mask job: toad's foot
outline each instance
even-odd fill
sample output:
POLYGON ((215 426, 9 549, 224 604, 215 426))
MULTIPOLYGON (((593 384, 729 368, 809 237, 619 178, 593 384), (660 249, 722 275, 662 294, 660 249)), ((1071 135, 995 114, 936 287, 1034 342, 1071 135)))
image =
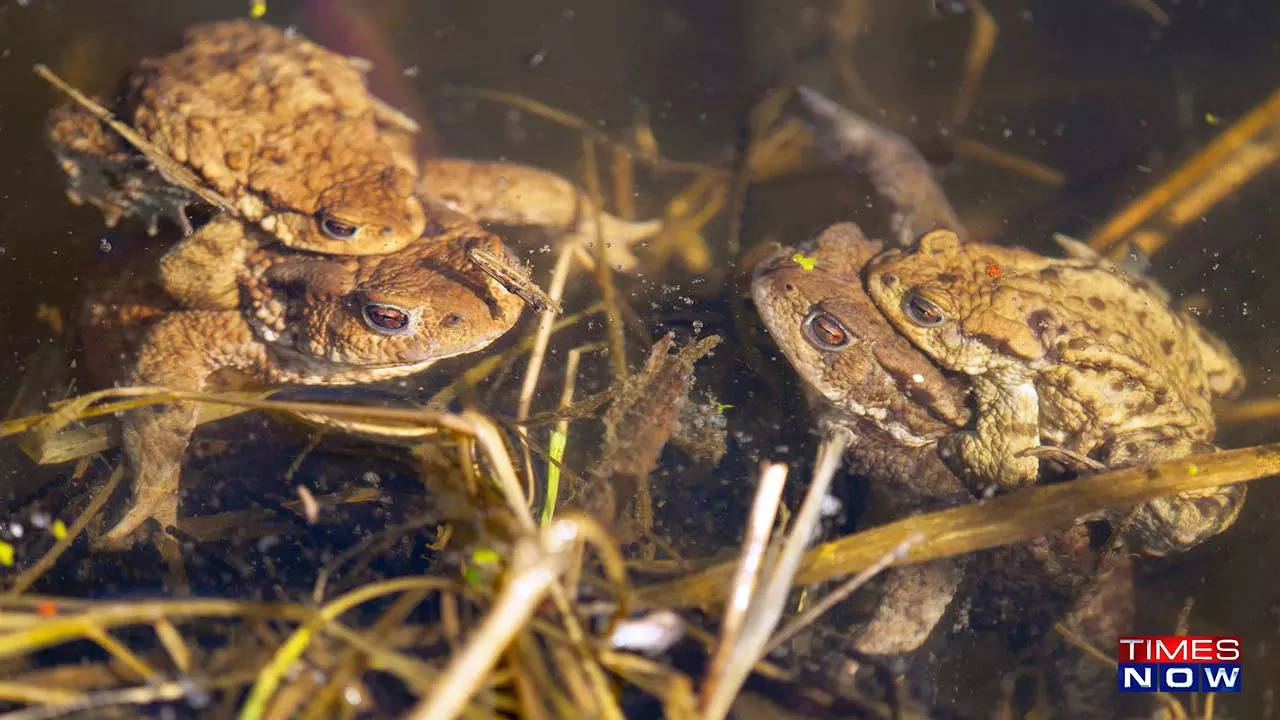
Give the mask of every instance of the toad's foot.
POLYGON ((1187 492, 1155 499, 1138 506, 1129 520, 1129 535, 1140 552, 1157 557, 1187 550, 1224 531, 1234 524, 1246 499, 1246 489, 1243 484, 1187 492))
POLYGON ((148 520, 154 518, 164 529, 176 524, 179 498, 178 492, 181 467, 190 436, 196 422, 197 406, 193 403, 176 403, 140 409, 126 421, 122 435, 125 452, 135 472, 133 504, 117 524, 95 541, 95 547, 104 550, 125 550, 136 541, 135 532, 148 520))
MULTIPOLYGON (((1112 513, 1114 525, 1125 528, 1125 534, 1137 551, 1157 557, 1187 550, 1228 529, 1234 524, 1246 499, 1246 485, 1231 485, 1189 491, 1157 498, 1141 504, 1130 510, 1118 510, 1112 513)), ((1172 434, 1165 429, 1160 432, 1146 432, 1122 436, 1107 448, 1103 459, 1109 467, 1126 467, 1213 450, 1211 446, 1182 435, 1172 434)))
POLYGON ((946 559, 917 565, 893 568, 887 571, 881 586, 880 599, 870 620, 858 630, 853 640, 853 646, 860 652, 877 655, 896 654, 910 652, 919 647, 931 633, 943 615, 955 595, 963 574, 963 564, 953 559, 946 559))
POLYGON ((105 128, 100 120, 78 104, 68 103, 51 111, 46 126, 47 141, 68 178, 67 196, 75 204, 89 203, 99 208, 108 227, 114 227, 123 217, 136 216, 143 220, 150 235, 156 234, 160 217, 168 217, 186 233, 192 232, 185 208, 197 199, 195 195, 169 180, 116 134, 105 128))
POLYGON ((905 138, 845 109, 813 90, 801 87, 797 93, 815 128, 818 141, 833 154, 850 162, 866 173, 876 191, 892 208, 891 222, 899 245, 910 248, 923 233, 940 228, 951 230, 964 238, 965 231, 927 163, 912 144, 905 138))
POLYGON ((559 175, 540 169, 512 163, 486 162, 447 158, 423 160, 418 191, 428 201, 467 215, 476 220, 512 226, 537 226, 564 233, 568 241, 582 248, 592 257, 595 242, 603 239, 606 259, 614 268, 630 273, 637 265, 637 259, 631 249, 635 243, 658 233, 662 228, 661 220, 628 221, 596 209, 587 194, 559 175))

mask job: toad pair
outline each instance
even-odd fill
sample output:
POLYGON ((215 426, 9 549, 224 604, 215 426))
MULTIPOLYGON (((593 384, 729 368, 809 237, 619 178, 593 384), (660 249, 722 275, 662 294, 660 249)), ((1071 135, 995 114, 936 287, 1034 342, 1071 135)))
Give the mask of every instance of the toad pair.
MULTIPOLYGON (((908 205, 898 213, 924 233, 913 248, 883 251, 854 228, 828 231, 805 251, 806 263, 788 268, 795 251, 787 248, 758 269, 752 293, 763 319, 789 360, 822 402, 874 423, 903 445, 939 444, 939 452, 977 495, 1035 484, 1040 474, 1040 458, 1045 455, 1090 468, 1134 465, 1210 449, 1215 429, 1211 396, 1236 393, 1244 384, 1237 359, 1192 317, 1171 307, 1165 294, 1147 279, 1132 276, 1077 242, 1063 240, 1070 258, 1047 258, 1020 248, 964 242, 950 209, 936 210, 942 194, 911 189, 933 182, 918 155, 904 154, 901 140, 855 116, 841 113, 843 140, 874 176, 892 172, 893 182, 876 180, 895 205, 925 197, 932 206, 917 211, 908 205), (917 433, 900 412, 904 402, 949 426, 948 432, 917 433), (965 377, 974 402, 973 430, 967 430, 969 412, 952 376, 942 375, 935 365, 965 377), (900 396, 887 386, 864 387, 870 364, 887 371, 900 396), (923 222, 945 223, 929 229, 923 222)), ((1233 523, 1245 496, 1243 486, 1159 498, 1140 507, 1132 519, 1132 536, 1149 553, 1163 554, 1194 545, 1233 523)), ((810 105, 826 113, 838 113, 825 99, 809 97, 810 105)))
MULTIPOLYGON (((481 249, 508 265, 519 262, 475 220, 548 226, 577 239, 595 240, 597 217, 615 263, 626 264, 628 243, 658 230, 658 222, 631 223, 596 212, 580 190, 551 173, 518 165, 452 160, 415 161, 412 155, 414 124, 373 96, 363 83, 366 65, 260 23, 237 21, 195 27, 179 52, 144 62, 126 78, 116 113, 143 141, 198 180, 199 194, 77 104, 53 110, 48 127, 50 143, 69 178, 69 197, 99 206, 110 226, 125 216, 139 216, 153 233, 161 216, 169 216, 188 233, 157 260, 89 302, 85 314, 86 347, 92 365, 104 369, 124 359, 124 382, 198 391, 224 386, 225 369, 264 382, 335 384, 365 382, 416 373, 439 359, 481 349, 515 325, 521 302, 471 261, 468 253, 481 249), (208 196, 220 198, 221 212, 193 232, 186 206, 208 196)), ((125 416, 124 449, 136 473, 135 505, 102 540, 111 547, 128 545, 133 531, 151 516, 166 526, 176 521, 178 474, 195 417, 195 405, 180 402, 125 416)))
MULTIPOLYGON (((1236 392, 1244 382, 1239 366, 1228 351, 1191 318, 1172 310, 1160 290, 1068 240, 1069 259, 1048 259, 1020 249, 963 242, 964 231, 924 161, 908 142, 814 94, 801 92, 821 139, 866 174, 893 210, 891 227, 903 249, 886 250, 850 223, 837 224, 798 249, 782 248, 756 268, 751 293, 764 324, 797 373, 820 425, 848 428, 850 469, 869 479, 870 512, 882 520, 967 502, 988 492, 1036 483, 1041 469, 1034 450, 1058 449, 1058 459, 1109 467, 1171 458, 1208 448, 1214 432, 1209 395, 1236 392)), ((1098 566, 1099 547, 1082 524, 1031 541, 958 558, 891 569, 882 580, 871 614, 848 639, 855 650, 878 655, 913 653, 939 628, 997 627, 1015 648, 1043 639, 1056 622, 1103 648, 1132 623, 1132 577, 1127 554, 1110 555, 1098 566), (949 609, 957 616, 949 624, 941 621, 949 609)), ((1133 545, 1156 556, 1184 549, 1230 527, 1244 502, 1243 486, 1162 498, 1139 506, 1125 525, 1133 545)), ((1108 669, 1067 643, 1049 641, 1051 696, 1080 716, 1110 715, 1108 669)))
MULTIPOLYGON (((397 251, 421 237, 442 207, 469 214, 474 220, 555 228, 579 240, 595 241, 597 217, 608 240, 610 260, 625 267, 632 262, 627 245, 660 229, 658 221, 630 223, 597 211, 581 191, 551 173, 515 164, 452 159, 414 160, 415 123, 374 96, 364 85, 368 62, 342 56, 296 35, 253 21, 239 20, 194 26, 180 50, 160 58, 143 60, 124 80, 115 113, 147 146, 145 152, 103 125, 86 107, 70 102, 49 114, 48 141, 69 179, 68 197, 100 207, 109 226, 132 214, 143 218, 153 234, 161 217, 170 217, 190 235, 186 206, 211 197, 224 212, 222 218, 241 222, 212 230, 220 252, 231 258, 269 241, 294 249, 337 255, 376 255, 397 251), (157 153, 194 181, 183 182, 155 160, 157 153)), ((234 307, 234 287, 227 277, 196 288, 178 281, 168 287, 177 299, 191 305, 215 303, 234 307)), ((166 266, 209 268, 203 228, 171 249, 166 266)))

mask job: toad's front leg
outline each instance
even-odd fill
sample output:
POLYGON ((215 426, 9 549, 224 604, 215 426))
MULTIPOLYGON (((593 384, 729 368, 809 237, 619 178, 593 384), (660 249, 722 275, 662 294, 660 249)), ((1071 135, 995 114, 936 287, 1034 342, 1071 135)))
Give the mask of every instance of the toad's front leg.
POLYGON ((258 246, 256 231, 250 230, 236 217, 224 213, 216 216, 192 234, 179 241, 161 257, 159 264, 159 275, 163 288, 185 309, 228 310, 236 308, 239 302, 239 273, 245 265, 249 251, 258 246))
POLYGON ((626 271, 635 267, 636 260, 629 247, 636 242, 654 235, 662 228, 661 220, 629 221, 596 209, 587 194, 564 178, 552 172, 520 164, 448 158, 436 158, 422 161, 418 192, 430 202, 444 206, 480 221, 513 226, 536 226, 562 232, 573 242, 589 247, 597 241, 597 218, 610 263, 626 271))
POLYGON ((940 442, 940 451, 957 474, 964 478, 973 492, 983 496, 992 490, 1005 491, 1032 485, 1038 480, 1039 460, 1028 452, 1040 445, 1038 394, 1031 380, 975 375, 972 384, 978 408, 975 430, 952 433, 940 442))
MULTIPOLYGON (((141 348, 131 382, 137 385, 157 385, 177 390, 200 391, 206 389, 213 374, 222 369, 233 368, 261 376, 265 361, 265 349, 254 337, 250 328, 237 311, 174 312, 159 321, 148 333, 141 348)), ((190 402, 175 402, 139 409, 126 416, 123 429, 124 451, 134 474, 134 502, 117 524, 97 540, 96 545, 104 549, 124 549, 133 544, 133 533, 149 519, 154 518, 165 528, 177 522, 179 478, 183 460, 198 415, 197 404, 190 402)))

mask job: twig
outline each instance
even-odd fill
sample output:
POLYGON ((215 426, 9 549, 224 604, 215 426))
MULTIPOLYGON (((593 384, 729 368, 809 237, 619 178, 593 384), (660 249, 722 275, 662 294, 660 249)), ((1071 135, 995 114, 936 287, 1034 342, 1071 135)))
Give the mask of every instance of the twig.
POLYGON ((582 143, 585 184, 592 203, 592 211, 596 213, 594 250, 595 270, 595 279, 601 291, 601 297, 605 310, 610 364, 615 382, 624 382, 628 376, 623 323, 611 268, 608 262, 602 223, 600 219, 602 200, 595 145, 593 141, 585 138, 582 143))
POLYGON ((1162 181, 1115 214, 1089 238, 1089 244, 1096 249, 1105 252, 1122 241, 1140 226, 1145 220, 1169 205, 1199 182, 1212 177, 1221 166, 1228 162, 1233 153, 1275 124, 1280 115, 1280 90, 1276 90, 1265 100, 1217 137, 1162 181))
POLYGON ((1109 665, 1114 668, 1117 664, 1115 658, 1110 657, 1105 654, 1092 645, 1089 641, 1071 629, 1064 623, 1060 621, 1054 624, 1053 629, 1073 645, 1087 654, 1105 664, 1109 665))
POLYGON ((183 617, 223 617, 262 616, 303 621, 314 615, 312 611, 297 605, 239 602, 228 600, 203 599, 100 604, 96 603, 78 603, 74 600, 39 598, 23 596, 13 599, 25 603, 53 603, 55 607, 85 608, 76 614, 47 619, 32 615, 30 626, 0 634, 0 658, 33 652, 43 648, 86 637, 90 625, 103 630, 125 625, 150 624, 158 615, 172 619, 183 617))
POLYGON ((455 87, 447 89, 446 94, 487 100, 513 106, 574 130, 593 141, 619 147, 650 164, 655 170, 698 174, 708 172, 716 173, 727 176, 728 172, 724 169, 702 163, 671 160, 633 145, 618 142, 599 130, 596 126, 580 117, 517 94, 480 88, 455 87))
POLYGON ((48 720, 74 714, 121 705, 145 705, 159 702, 179 700, 193 694, 206 692, 212 689, 232 688, 245 684, 253 677, 249 673, 232 673, 213 681, 201 682, 186 680, 165 682, 136 687, 107 690, 81 695, 64 704, 37 706, 0 714, 0 720, 48 720))
MULTIPOLYGON (((478 361, 456 379, 436 393, 427 401, 426 406, 434 408, 445 406, 457 396, 459 388, 475 385, 493 373, 496 369, 506 367, 522 354, 532 352, 536 344, 537 336, 526 334, 516 345, 500 353, 490 355, 478 361)), ((544 354, 549 336, 560 330, 576 325, 580 321, 602 310, 602 306, 597 302, 579 312, 561 316, 558 320, 551 322, 547 337, 541 342, 544 354)), ((568 250, 569 258, 564 262, 571 263, 574 250, 568 250)), ((532 389, 527 397, 532 398, 532 389)), ((564 270, 567 277, 568 265, 564 270)), ((543 323, 540 315, 539 326, 543 323)))
POLYGON ((972 20, 970 40, 967 48, 961 85, 950 114, 951 123, 957 126, 963 123, 971 111, 985 69, 994 47, 999 28, 994 18, 980 0, 972 0, 969 4, 972 20))
POLYGON ((787 466, 780 463, 766 463, 762 469, 750 512, 738 562, 720 629, 718 644, 710 662, 702 687, 699 705, 709 707, 712 698, 716 697, 726 669, 737 646, 738 636, 750 605, 764 556, 777 514, 777 510, 787 475, 787 466))
POLYGON ((91 640, 101 648, 144 681, 153 681, 157 676, 157 671, 113 637, 106 630, 91 622, 85 622, 83 628, 85 637, 91 640))
POLYGON ((242 720, 258 720, 266 709, 266 704, 284 676, 309 645, 315 633, 350 609, 382 595, 420 589, 437 590, 451 589, 455 587, 454 583, 439 578, 423 577, 405 577, 364 586, 336 599, 322 608, 315 616, 296 630, 276 651, 273 657, 260 671, 256 681, 244 703, 238 716, 242 720))
MULTIPOLYGON (((528 417, 534 392, 536 388, 555 321, 555 314, 547 310, 541 314, 528 361, 517 406, 516 421, 522 421, 528 417)), ((573 246, 566 244, 560 248, 548 288, 548 296, 557 301, 562 298, 574 253, 573 246)))
POLYGON ((483 271, 509 291, 519 297, 536 312, 550 312, 554 315, 560 315, 563 311, 557 300, 541 289, 527 274, 505 262, 495 254, 483 248, 475 247, 467 250, 468 258, 483 271))
MULTIPOLYGON (((560 468, 568 438, 567 434, 570 421, 569 417, 561 417, 552 430, 548 451, 547 481, 540 521, 542 527, 547 526, 554 516, 558 496, 560 468)), ((597 350, 600 346, 593 344, 572 348, 567 354, 564 372, 565 378, 558 408, 561 413, 572 405, 581 353, 597 350)))
POLYGON ((748 120, 748 132, 747 143, 734 170, 730 179, 728 225, 726 251, 731 258, 739 254, 747 193, 752 182, 757 159, 764 154, 760 148, 763 136, 780 115, 783 104, 791 95, 790 90, 773 90, 752 107, 748 120))
POLYGON ((529 509, 528 499, 524 493, 499 431, 490 419, 483 414, 473 410, 467 410, 461 416, 470 424, 472 436, 489 457, 491 468, 496 476, 497 484, 500 489, 509 509, 522 530, 530 534, 536 533, 536 526, 529 509))
POLYGON ((312 602, 318 604, 323 602, 330 576, 349 561, 374 546, 384 543, 389 544, 408 533, 424 527, 436 517, 436 513, 421 515, 403 523, 383 528, 378 532, 369 535, 346 549, 331 560, 320 570, 313 585, 312 602))
POLYGON ((487 677, 511 639, 528 621, 557 577, 564 561, 562 555, 544 553, 528 540, 516 549, 512 565, 521 569, 505 586, 461 653, 454 655, 437 681, 430 695, 422 699, 406 716, 407 720, 453 720, 487 677))
MULTIPOLYGON (((1197 455, 1147 466, 1125 468, 1057 484, 1018 491, 994 499, 903 519, 818 546, 808 553, 798 575, 797 583, 808 584, 861 571, 909 536, 919 532, 926 539, 897 564, 913 564, 1031 539, 1070 525, 1078 519, 1110 508, 1131 506, 1161 496, 1243 482, 1280 473, 1280 443, 1197 455)), ((721 601, 734 568, 727 563, 675 581, 642 589, 638 595, 643 602, 706 607, 721 601)))
POLYGON ((820 508, 840 463, 844 451, 851 439, 848 429, 840 428, 831 430, 820 446, 811 482, 780 552, 770 568, 770 573, 752 602, 717 694, 709 699, 703 709, 703 719, 719 720, 727 714, 734 699, 757 661, 763 657, 766 644, 784 610, 787 596, 796 580, 796 574, 806 547, 820 518, 820 508))
POLYGON ((571 644, 577 656, 589 684, 600 717, 610 720, 624 720, 624 716, 613 695, 608 682, 583 629, 574 611, 571 601, 562 585, 553 583, 550 589, 550 595, 560 615, 571 644))
POLYGON ((166 618, 161 617, 154 622, 152 626, 160 642, 175 665, 181 673, 188 674, 191 669, 191 652, 175 626, 166 618))
MULTIPOLYGON (((325 710, 346 686, 354 674, 364 667, 360 649, 353 646, 346 649, 343 655, 336 664, 337 668, 330 675, 326 684, 303 712, 302 720, 317 720, 322 717, 327 717, 325 710)), ((391 605, 374 623, 367 633, 370 639, 376 642, 382 640, 390 630, 403 624, 407 616, 427 598, 428 590, 409 591, 399 596, 391 605)), ((442 601, 457 597, 453 594, 442 593, 442 601)))
POLYGON ((1016 173, 1053 187, 1060 187, 1066 183, 1065 175, 1055 168, 991 146, 970 138, 956 137, 952 142, 952 146, 959 155, 966 156, 1016 173))
POLYGON ((48 706, 69 704, 82 701, 82 695, 74 691, 54 688, 49 688, 28 682, 0 681, 0 701, 43 705, 48 706))

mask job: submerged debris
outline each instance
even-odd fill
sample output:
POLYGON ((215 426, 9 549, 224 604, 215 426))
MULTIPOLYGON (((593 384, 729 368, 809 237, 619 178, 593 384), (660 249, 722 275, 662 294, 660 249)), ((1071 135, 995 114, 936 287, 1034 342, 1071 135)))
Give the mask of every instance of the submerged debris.
MULTIPOLYGON (((605 434, 600 457, 586 472, 591 484, 586 504, 598 517, 614 519, 630 497, 635 497, 636 520, 640 530, 647 533, 653 527, 647 479, 662 449, 680 424, 678 419, 692 389, 694 364, 721 342, 718 336, 706 337, 670 353, 675 344, 674 334, 668 334, 655 343, 643 368, 622 384, 602 418, 605 434)), ((702 439, 700 451, 715 457, 714 440, 702 439)), ((704 434, 715 436, 714 424, 704 423, 704 434)), ((723 448, 723 431, 721 427, 719 445, 723 448)))

